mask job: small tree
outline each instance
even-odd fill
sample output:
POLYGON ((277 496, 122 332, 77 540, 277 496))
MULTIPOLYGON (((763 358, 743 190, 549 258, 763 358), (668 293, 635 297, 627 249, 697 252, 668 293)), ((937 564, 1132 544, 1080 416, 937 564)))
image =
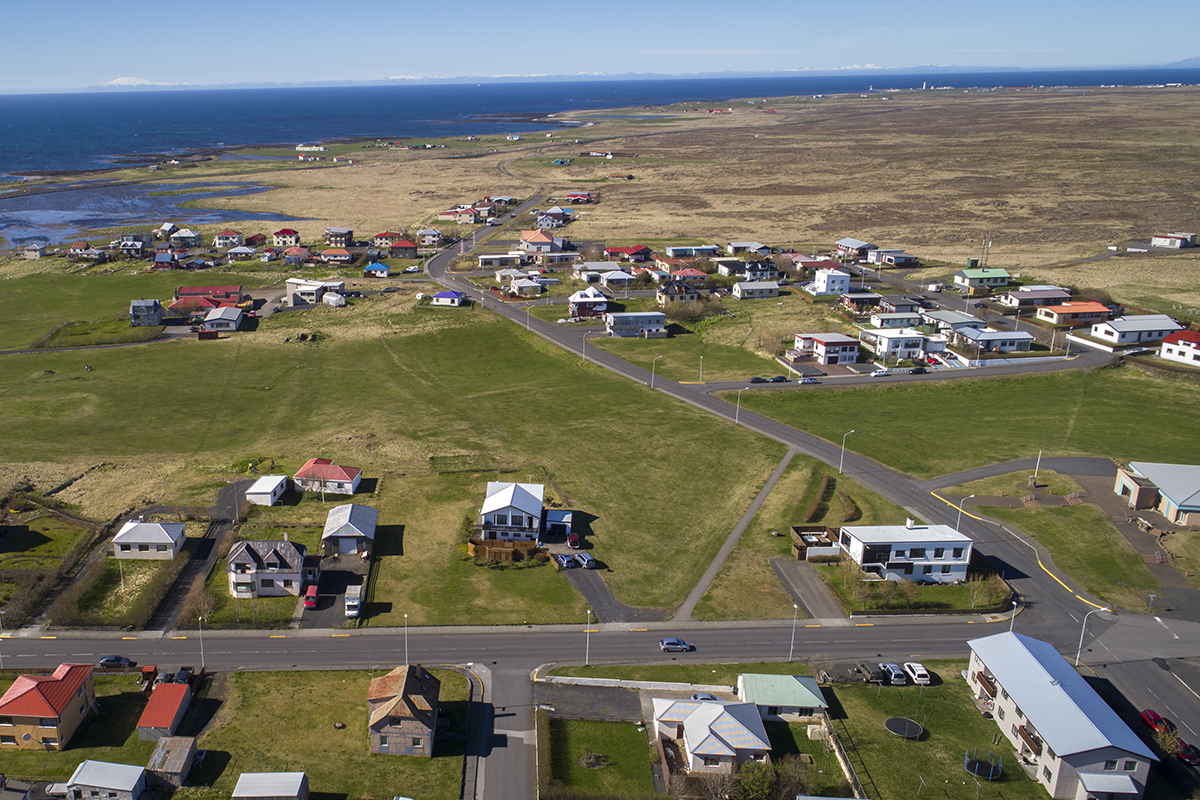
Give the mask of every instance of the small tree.
POLYGON ((737 777, 731 773, 710 773, 696 776, 695 784, 700 791, 701 797, 705 800, 731 800, 736 796, 738 786, 737 777))
POLYGON ((890 580, 885 580, 879 584, 877 593, 880 603, 883 608, 888 608, 897 592, 898 583, 890 580))
POLYGON ((772 765, 768 763, 747 762, 740 767, 737 780, 738 788, 737 796, 738 800, 769 800, 776 781, 775 771, 772 765))
POLYGON ((851 590, 852 598, 861 605, 862 610, 866 610, 867 604, 871 600, 874 593, 872 589, 872 583, 860 579, 858 582, 854 584, 851 590))
POLYGON ((902 581, 896 585, 896 593, 900 600, 904 602, 906 609, 911 608, 911 604, 918 594, 919 588, 915 582, 909 581, 902 581))
POLYGON ((788 754, 774 761, 775 780, 774 789, 772 796, 773 800, 791 800, 803 793, 810 782, 811 767, 800 759, 797 754, 788 754))
POLYGON ((981 575, 975 575, 968 578, 967 585, 967 593, 972 609, 976 608, 987 596, 990 589, 986 579, 981 575))
POLYGON ((849 589, 854 582, 861 581, 862 575, 861 570, 856 562, 849 558, 844 558, 838 565, 838 569, 842 582, 843 588, 849 589))

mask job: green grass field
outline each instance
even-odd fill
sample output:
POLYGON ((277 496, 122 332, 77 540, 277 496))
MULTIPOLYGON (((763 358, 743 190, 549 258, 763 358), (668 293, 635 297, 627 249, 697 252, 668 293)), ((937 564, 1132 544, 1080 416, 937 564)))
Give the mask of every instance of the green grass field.
POLYGON ((1179 442, 1200 439, 1200 417, 1188 412, 1196 403, 1194 385, 1149 377, 1128 367, 1011 378, 993 378, 816 392, 744 393, 743 406, 835 442, 852 426, 859 432, 849 441, 850 448, 901 471, 920 477, 943 475, 978 466, 1038 455, 1089 455, 1122 459, 1174 462, 1179 460, 1179 442))
MULTIPOLYGON (((1020 497, 1030 493, 1028 479, 1033 475, 1032 471, 1026 471, 997 476, 941 489, 938 493, 944 496, 968 496, 973 494, 980 497, 1020 497)), ((1037 481, 1039 487, 1046 487, 1048 494, 1062 496, 1082 490, 1077 481, 1072 477, 1044 469, 1039 471, 1037 481)))
POLYGON ((551 718, 548 722, 551 751, 548 756, 551 760, 551 779, 574 789, 606 793, 610 796, 627 796, 654 793, 654 783, 650 764, 647 734, 631 723, 582 721, 551 718), (588 767, 581 765, 581 757, 586 751, 604 757, 604 766, 588 767))
POLYGON ((1055 566, 1090 593, 1112 607, 1127 610, 1143 611, 1147 606, 1147 595, 1161 587, 1161 583, 1150 573, 1143 560, 1099 508, 1088 504, 1074 506, 1018 508, 985 508, 987 515, 1012 524, 1041 543, 1051 552, 1055 566))
POLYGON ((83 533, 83 528, 53 516, 44 516, 36 518, 8 530, 0 542, 0 569, 28 569, 51 570, 56 569, 60 561, 72 548, 83 533))

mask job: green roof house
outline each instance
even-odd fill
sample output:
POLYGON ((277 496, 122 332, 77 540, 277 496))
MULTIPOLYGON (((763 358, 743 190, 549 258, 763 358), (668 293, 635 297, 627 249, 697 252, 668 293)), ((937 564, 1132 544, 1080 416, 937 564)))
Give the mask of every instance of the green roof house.
POLYGON ((989 290, 995 288, 1007 287, 1010 281, 1010 276, 1007 270, 999 268, 969 268, 961 270, 954 275, 953 281, 954 285, 965 290, 970 294, 974 294, 981 290, 989 290))
POLYGON ((761 719, 792 722, 808 720, 820 716, 828 707, 817 681, 813 677, 767 674, 739 674, 737 684, 737 695, 740 700, 757 705, 761 719))

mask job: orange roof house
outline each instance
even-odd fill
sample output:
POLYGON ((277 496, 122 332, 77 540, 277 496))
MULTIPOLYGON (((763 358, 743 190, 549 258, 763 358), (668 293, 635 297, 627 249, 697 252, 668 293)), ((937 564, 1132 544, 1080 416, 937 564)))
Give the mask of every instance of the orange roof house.
POLYGON ((430 757, 437 723, 440 687, 440 681, 419 665, 408 665, 394 669, 386 675, 372 680, 368 690, 368 704, 370 747, 371 753, 430 757))
POLYGON ((91 665, 62 663, 51 676, 20 675, 0 700, 0 733, 0 749, 11 747, 42 750, 49 749, 62 750, 96 704, 91 665))
POLYGON ((152 694, 138 722, 138 739, 145 741, 155 741, 164 737, 173 736, 190 704, 191 696, 190 686, 185 683, 161 683, 154 687, 152 694))

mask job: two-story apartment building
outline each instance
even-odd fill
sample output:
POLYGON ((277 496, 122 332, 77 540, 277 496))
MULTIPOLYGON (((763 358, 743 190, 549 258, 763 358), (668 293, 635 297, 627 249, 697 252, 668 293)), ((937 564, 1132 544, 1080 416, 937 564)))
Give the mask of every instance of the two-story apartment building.
POLYGON ((927 353, 945 350, 945 340, 940 337, 932 337, 910 328, 900 328, 898 329, 870 329, 861 331, 859 335, 860 341, 874 352, 877 359, 913 359, 922 357, 927 353))
POLYGON ((1008 286, 1011 277, 1007 270, 998 268, 979 267, 961 270, 956 273, 953 278, 954 285, 962 289, 965 293, 972 294, 986 293, 990 290, 1008 286))
POLYGON ((971 652, 967 681, 976 698, 990 706, 993 718, 1004 736, 1024 759, 1034 763, 1037 779, 1053 798, 1141 800, 1145 789, 1151 762, 1158 759, 1058 651, 1050 644, 1012 631, 968 641, 971 652))
POLYGON ((1178 331, 1167 336, 1162 342, 1159 352, 1159 357, 1168 360, 1192 366, 1200 366, 1200 333, 1189 331, 1178 331))
POLYGON ((814 279, 803 287, 804 291, 814 296, 833 296, 845 294, 850 291, 851 276, 842 270, 830 268, 816 269, 814 279))
POLYGON ((606 333, 612 337, 627 337, 666 338, 667 334, 665 313, 660 312, 609 312, 605 314, 606 333))
POLYGON ((352 246, 354 241, 354 232, 350 228, 330 226, 325 228, 324 233, 324 240, 326 245, 333 248, 344 248, 352 246))
POLYGON ((52 675, 20 675, 0 699, 0 750, 7 748, 46 750, 63 750, 82 723, 96 707, 96 700, 91 665, 62 663, 58 666, 52 675))
POLYGON ((815 334, 796 334, 794 340, 794 348, 788 355, 794 359, 811 357, 818 363, 823 365, 852 364, 857 362, 859 354, 859 340, 841 333, 819 333, 815 334))
POLYGON ((865 571, 893 581, 909 580, 925 582, 950 583, 965 580, 972 549, 972 539, 947 525, 917 525, 911 518, 903 525, 842 526, 839 533, 839 547, 865 571))

